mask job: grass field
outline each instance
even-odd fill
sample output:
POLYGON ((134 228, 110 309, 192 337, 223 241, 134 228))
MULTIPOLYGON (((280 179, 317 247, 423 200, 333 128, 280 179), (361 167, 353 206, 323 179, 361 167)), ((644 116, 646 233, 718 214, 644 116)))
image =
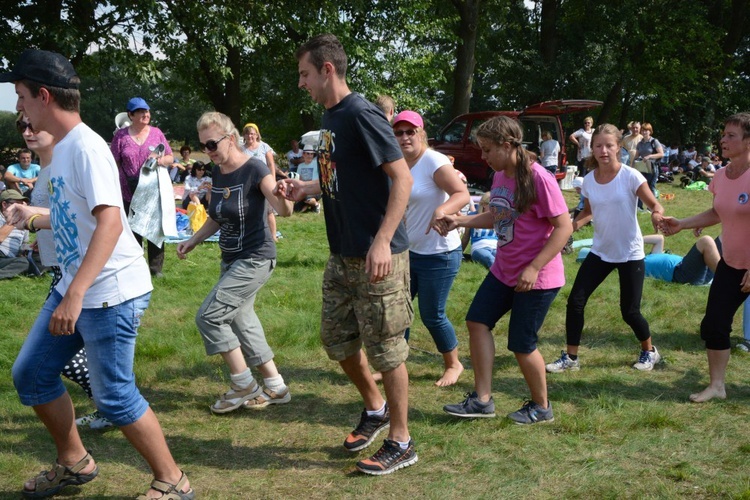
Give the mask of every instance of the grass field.
MULTIPOLYGON (((218 357, 207 358, 192 317, 218 276, 220 253, 216 244, 203 244, 184 261, 178 261, 173 247, 168 248, 164 279, 156 281, 151 303, 140 332, 136 356, 138 384, 160 419, 175 457, 202 498, 522 498, 750 498, 750 386, 750 356, 733 355, 728 371, 727 400, 698 405, 688 402, 688 395, 707 384, 707 362, 698 331, 708 289, 647 280, 642 308, 665 361, 652 372, 640 373, 631 368, 638 355, 638 342, 619 316, 617 277, 614 273, 592 297, 587 308, 580 371, 548 376, 549 396, 555 408, 555 423, 529 427, 514 425, 500 416, 519 408, 528 393, 512 354, 505 349, 507 318, 495 330, 497 349, 493 387, 498 419, 457 420, 442 413, 443 404, 459 402, 472 387, 467 332, 462 318, 486 270, 474 263, 464 263, 449 299, 449 315, 459 331, 460 355, 467 369, 456 387, 438 388, 433 385, 442 372, 442 361, 418 317, 414 323, 408 367, 410 375, 410 428, 420 459, 416 465, 380 479, 356 473, 353 463, 377 449, 377 445, 354 455, 346 453, 340 443, 358 420, 362 402, 337 365, 327 359, 318 341, 321 271, 328 254, 322 215, 299 214, 278 221, 285 238, 278 244, 278 269, 258 297, 257 308, 279 366, 292 391, 292 403, 259 411, 242 410, 217 418, 207 408, 228 385, 228 373, 218 357)), ((10 379, 10 367, 47 292, 48 278, 0 281, 0 471, 0 498, 17 498, 23 482, 55 460, 54 446, 31 409, 20 404, 10 379)), ((145 489, 151 479, 145 463, 116 430, 101 432, 84 429, 81 436, 101 467, 100 477, 86 486, 66 488, 62 497, 131 498, 145 489)), ((556 359, 564 345, 565 302, 578 267, 574 255, 564 256, 568 282, 555 301, 540 334, 540 349, 547 362, 556 359)), ((685 216, 708 208, 712 196, 707 192, 690 192, 659 184, 659 190, 676 194, 674 200, 663 202, 668 215, 685 216)), ((666 240, 671 252, 684 255, 695 240, 686 232, 666 240)), ((92 406, 76 386, 68 385, 79 415, 90 412, 92 406)), ((639 215, 644 232, 651 232, 648 214, 639 215)), ((737 314, 734 341, 741 337, 741 314, 737 314)), ((590 238, 593 229, 585 227, 575 238, 590 238)), ((574 193, 565 193, 571 207, 574 203, 574 193)), ((716 235, 720 228, 710 228, 706 233, 716 235)))

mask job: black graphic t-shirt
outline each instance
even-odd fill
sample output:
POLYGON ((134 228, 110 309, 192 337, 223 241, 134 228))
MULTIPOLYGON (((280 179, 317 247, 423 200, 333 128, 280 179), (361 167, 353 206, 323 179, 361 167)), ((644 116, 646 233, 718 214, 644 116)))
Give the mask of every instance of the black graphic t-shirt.
POLYGON ((257 159, 250 159, 238 169, 228 174, 222 174, 220 168, 214 169, 210 203, 208 213, 211 218, 221 225, 219 244, 222 251, 222 259, 229 264, 237 259, 257 258, 264 259, 272 259, 276 257, 276 248, 267 225, 266 199, 260 189, 260 181, 271 173, 267 166, 257 159))
MULTIPOLYGON (((322 191, 328 239, 331 252, 346 257, 365 257, 377 233, 386 212, 390 190, 390 179, 380 166, 385 163, 393 162, 403 157, 391 127, 380 110, 359 94, 351 93, 335 106, 327 110, 323 116, 319 147, 319 179, 322 191)), ((391 244, 392 253, 399 253, 408 249, 408 241, 403 220, 394 234, 391 244)))

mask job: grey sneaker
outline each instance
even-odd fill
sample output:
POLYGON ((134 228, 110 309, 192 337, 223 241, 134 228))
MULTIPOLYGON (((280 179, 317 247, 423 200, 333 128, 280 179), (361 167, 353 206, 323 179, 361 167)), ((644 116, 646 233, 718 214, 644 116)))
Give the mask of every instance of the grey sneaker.
POLYGON ((572 371, 578 371, 580 368, 580 364, 578 359, 572 360, 569 356, 567 352, 561 350, 561 357, 555 361, 546 365, 546 371, 550 373, 559 373, 563 372, 567 370, 572 371))
POLYGON ((285 389, 278 393, 277 393, 267 388, 266 387, 260 395, 250 400, 244 402, 244 407, 251 409, 261 409, 273 404, 284 404, 290 402, 291 398, 291 395, 287 386, 285 389))
POLYGON ((554 419, 551 402, 548 402, 548 407, 545 409, 533 401, 529 400, 524 403, 524 405, 518 411, 508 414, 508 418, 520 425, 524 425, 540 423, 548 423, 554 421, 554 419))
POLYGON ((254 379, 253 381, 247 388, 242 388, 234 384, 230 384, 230 390, 222 395, 210 408, 213 413, 222 414, 233 411, 239 408, 247 401, 259 396, 264 392, 254 379))
POLYGON ((415 451, 413 439, 409 441, 409 446, 405 449, 401 449, 398 443, 390 439, 386 439, 382 447, 370 458, 357 462, 356 467, 360 472, 371 475, 385 475, 414 464, 418 461, 418 457, 415 451))
POLYGON ((496 416, 494 401, 491 395, 489 401, 485 403, 480 401, 476 392, 465 394, 466 398, 462 403, 443 406, 444 411, 449 414, 457 417, 468 418, 491 418, 496 416))
POLYGON ((637 362, 632 367, 636 369, 642 371, 651 371, 658 362, 659 364, 661 357, 658 351, 654 345, 653 347, 653 351, 642 351, 637 362))
POLYGON ((744 340, 736 345, 735 348, 739 351, 747 353, 750 352, 750 340, 744 340))

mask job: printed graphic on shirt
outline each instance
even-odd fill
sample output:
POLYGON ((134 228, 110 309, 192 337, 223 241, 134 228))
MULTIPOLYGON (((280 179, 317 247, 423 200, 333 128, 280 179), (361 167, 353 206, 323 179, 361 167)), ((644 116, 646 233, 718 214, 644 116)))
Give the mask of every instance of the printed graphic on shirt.
POLYGON ((75 223, 76 217, 76 213, 70 214, 70 201, 62 201, 62 196, 65 186, 65 182, 62 176, 55 178, 51 178, 49 186, 50 194, 50 219, 53 230, 56 253, 58 261, 63 267, 67 268, 81 258, 79 251, 77 242, 78 238, 78 230, 75 223))
POLYGON ((491 195, 491 199, 489 205, 489 210, 493 215, 495 232, 498 238, 498 247, 504 246, 512 242, 514 238, 514 225, 515 221, 520 215, 513 206, 513 200, 514 196, 513 192, 506 187, 492 188, 491 195))
POLYGON ((324 129, 320 131, 319 147, 318 145, 319 154, 318 159, 320 182, 323 193, 332 199, 335 199, 338 192, 338 181, 336 171, 336 163, 331 159, 335 150, 335 135, 332 131, 324 129))
POLYGON ((221 188, 213 188, 213 194, 221 196, 216 207, 216 220, 221 226, 221 230, 219 242, 222 250, 228 252, 238 252, 243 250, 242 245, 246 223, 245 203, 243 203, 243 184, 221 188))

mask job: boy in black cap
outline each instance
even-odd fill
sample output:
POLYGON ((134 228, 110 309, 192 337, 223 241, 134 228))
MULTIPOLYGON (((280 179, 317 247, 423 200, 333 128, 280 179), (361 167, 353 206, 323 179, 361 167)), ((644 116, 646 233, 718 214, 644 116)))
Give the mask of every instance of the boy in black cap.
POLYGON ((25 484, 22 493, 26 497, 52 496, 68 485, 85 483, 94 479, 99 469, 81 441, 74 420, 73 404, 59 376, 64 364, 85 345, 87 351, 94 398, 98 409, 121 430, 153 470, 155 479, 147 493, 140 498, 195 498, 187 478, 175 464, 155 415, 136 387, 132 368, 136 335, 141 316, 147 308, 152 288, 147 265, 128 225, 123 208, 115 162, 104 140, 81 122, 79 111, 79 78, 69 61, 60 54, 37 50, 25 50, 11 73, 0 74, 0 82, 14 82, 18 97, 17 110, 25 114, 36 130, 45 130, 57 138, 50 169, 50 210, 14 204, 5 211, 10 224, 33 231, 43 228, 53 230, 63 275, 55 290, 47 300, 15 361, 12 372, 15 387, 23 404, 32 406, 54 439, 58 458, 49 471, 44 471, 25 484))

